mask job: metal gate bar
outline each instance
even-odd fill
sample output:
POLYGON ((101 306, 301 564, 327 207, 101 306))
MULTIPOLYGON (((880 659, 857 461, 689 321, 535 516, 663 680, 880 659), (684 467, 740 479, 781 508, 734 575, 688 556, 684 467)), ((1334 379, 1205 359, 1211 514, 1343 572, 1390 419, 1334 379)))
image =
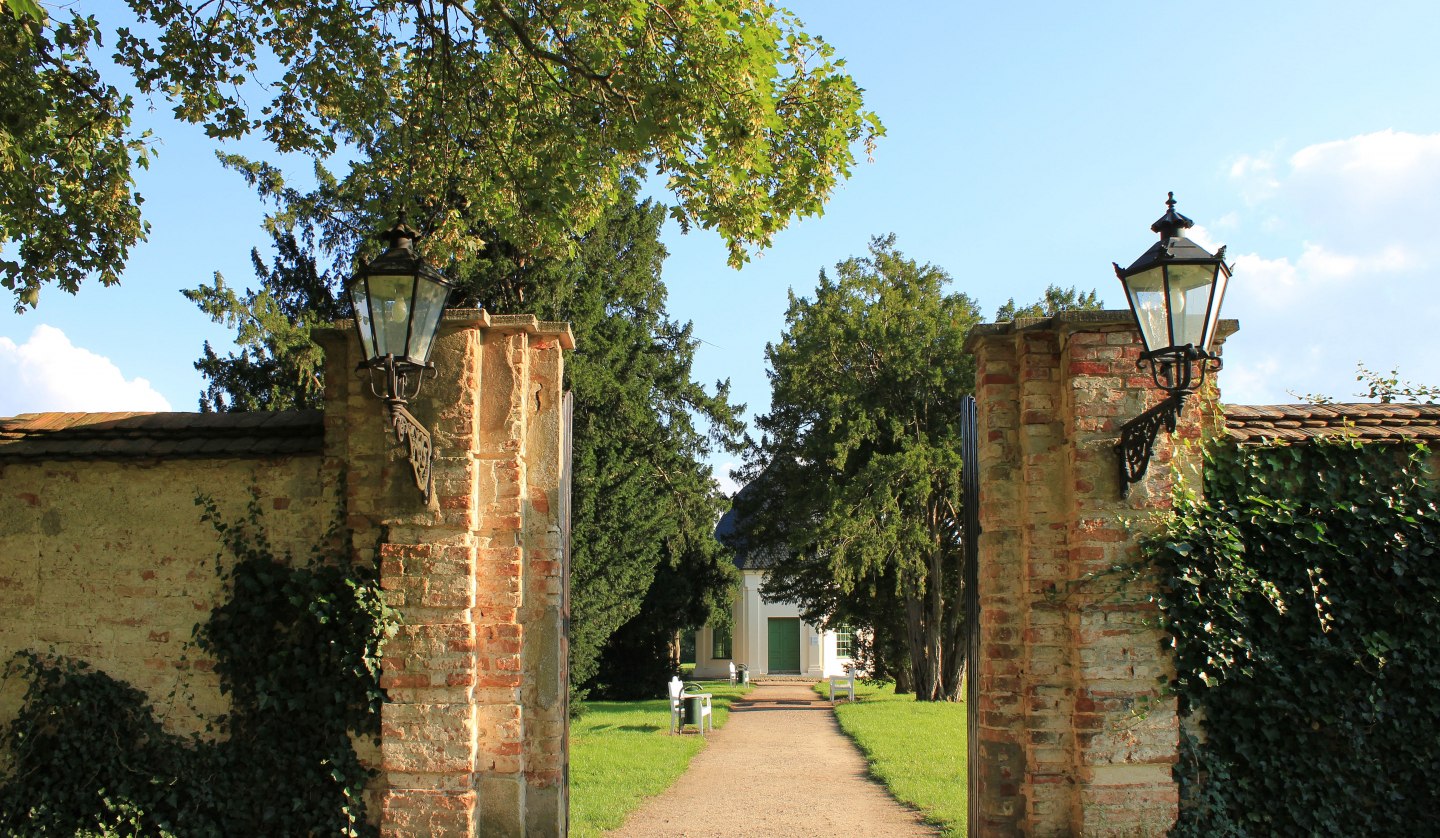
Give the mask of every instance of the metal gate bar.
POLYGON ((967 716, 968 835, 979 836, 980 814, 978 809, 980 772, 979 717, 980 600, 978 585, 979 475, 976 402, 974 396, 964 396, 961 401, 962 471, 962 527, 963 573, 965 620, 965 673, 967 716))

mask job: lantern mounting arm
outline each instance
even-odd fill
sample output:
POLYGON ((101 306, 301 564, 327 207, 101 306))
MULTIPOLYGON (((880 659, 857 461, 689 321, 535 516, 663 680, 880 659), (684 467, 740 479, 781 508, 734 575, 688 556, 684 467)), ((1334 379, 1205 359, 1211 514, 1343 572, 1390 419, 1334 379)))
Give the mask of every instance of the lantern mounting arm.
POLYGON ((433 489, 433 445, 431 435, 424 426, 407 408, 408 398, 417 393, 425 372, 434 365, 419 366, 396 360, 392 354, 374 360, 362 363, 356 368, 370 371, 372 394, 386 402, 390 413, 390 424, 396 435, 397 442, 407 443, 409 460, 417 487, 428 505, 433 489), (415 372, 413 384, 409 378, 415 372))
POLYGON ((1169 433, 1175 433, 1177 421, 1188 395, 1188 391, 1178 390, 1173 392, 1164 400, 1123 425, 1116 449, 1119 461, 1121 497, 1128 496, 1129 487, 1143 478, 1146 473, 1155 442, 1162 427, 1169 433))
POLYGON ((1212 366, 1218 370, 1221 366, 1221 358, 1189 345, 1142 354, 1136 365, 1149 364, 1152 376, 1158 386, 1169 394, 1163 401, 1121 426, 1121 435, 1116 447, 1120 469, 1121 497, 1127 496, 1130 485, 1142 479, 1146 473, 1156 439, 1161 428, 1173 434, 1188 396, 1203 383, 1207 372, 1212 366))
POLYGON ((1213 366, 1217 370, 1223 365, 1219 357, 1190 345, 1141 354, 1137 367, 1147 363, 1157 386, 1169 393, 1166 399, 1123 425, 1116 447, 1120 469, 1121 497, 1127 497, 1130 485, 1144 478, 1160 428, 1173 434, 1188 396, 1204 382, 1207 370, 1213 366))
POLYGON ((425 428, 407 409, 403 400, 387 400, 390 411, 392 427, 396 434, 397 441, 408 442, 408 457, 417 487, 421 492, 425 502, 428 506, 433 490, 433 446, 430 434, 425 428))

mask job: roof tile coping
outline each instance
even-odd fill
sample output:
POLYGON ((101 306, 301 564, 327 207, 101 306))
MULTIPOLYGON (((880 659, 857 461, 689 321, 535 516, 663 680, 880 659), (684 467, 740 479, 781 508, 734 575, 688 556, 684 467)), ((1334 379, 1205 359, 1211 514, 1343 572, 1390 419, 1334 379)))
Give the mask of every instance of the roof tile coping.
POLYGON ((69 412, 28 413, 0 419, 0 461, 71 459, 120 459, 178 457, 222 458, 317 454, 323 450, 323 413, 318 410, 228 413, 136 412, 75 413, 69 412))
POLYGON ((1255 444, 1273 441, 1302 443, 1321 438, 1352 438, 1363 441, 1384 442, 1440 440, 1440 405, 1361 403, 1329 403, 1325 404, 1240 405, 1223 405, 1227 436, 1242 444, 1255 444))

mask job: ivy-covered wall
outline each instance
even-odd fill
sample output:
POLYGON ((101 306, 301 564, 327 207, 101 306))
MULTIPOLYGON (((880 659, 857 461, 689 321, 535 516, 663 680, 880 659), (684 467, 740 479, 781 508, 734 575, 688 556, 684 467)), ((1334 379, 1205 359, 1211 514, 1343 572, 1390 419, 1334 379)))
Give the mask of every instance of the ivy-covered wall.
POLYGON ((1440 496, 1428 451, 1414 444, 1360 444, 1340 438, 1305 445, 1244 447, 1219 443, 1206 451, 1204 500, 1184 495, 1165 529, 1145 544, 1145 554, 1161 570, 1163 618, 1173 640, 1178 706, 1187 719, 1176 774, 1182 793, 1181 815, 1173 834, 1185 836, 1305 835, 1406 835, 1432 832, 1440 821, 1440 604, 1440 496))
POLYGON ((373 835, 378 831, 373 788, 383 694, 379 686, 380 645, 392 626, 373 568, 349 563, 338 525, 316 535, 306 556, 277 552, 259 491, 254 487, 243 517, 227 520, 211 496, 194 498, 198 517, 210 528, 217 551, 209 571, 217 587, 213 603, 203 603, 179 658, 147 660, 178 672, 214 675, 220 692, 216 708, 200 708, 188 678, 159 699, 116 675, 126 660, 98 643, 94 662, 77 656, 83 649, 17 652, 0 671, 8 684, 24 693, 13 715, 0 725, 0 835, 164 836, 201 835, 373 835))

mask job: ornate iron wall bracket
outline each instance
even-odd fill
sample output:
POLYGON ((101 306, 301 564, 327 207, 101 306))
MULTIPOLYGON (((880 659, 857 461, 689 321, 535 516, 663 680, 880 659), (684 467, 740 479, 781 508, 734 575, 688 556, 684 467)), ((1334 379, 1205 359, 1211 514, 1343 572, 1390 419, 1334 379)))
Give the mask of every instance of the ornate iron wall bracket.
POLYGON ((1155 441, 1162 426, 1168 433, 1174 433, 1187 393, 1182 391, 1173 393, 1165 400, 1121 426, 1121 435, 1116 447, 1119 463, 1121 496, 1126 498, 1130 486, 1143 478, 1147 471, 1155 441))
POLYGON ((409 459, 417 486, 420 490, 427 506, 431 497, 433 485, 433 447, 430 434, 418 420, 407 410, 403 401, 389 400, 392 424, 399 442, 408 442, 409 459))

